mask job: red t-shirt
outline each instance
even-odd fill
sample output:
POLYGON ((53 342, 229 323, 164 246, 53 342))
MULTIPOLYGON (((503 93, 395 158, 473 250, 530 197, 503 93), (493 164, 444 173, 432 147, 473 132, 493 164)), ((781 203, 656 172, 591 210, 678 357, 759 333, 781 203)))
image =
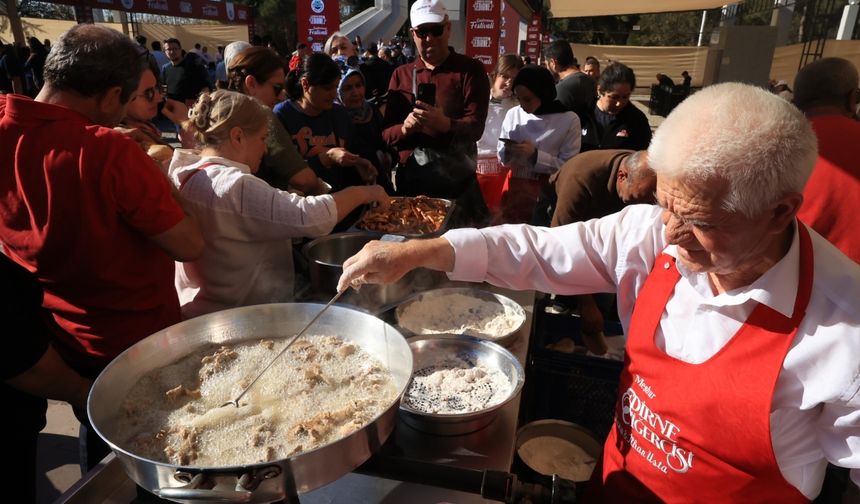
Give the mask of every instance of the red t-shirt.
POLYGON ((804 190, 804 201, 798 215, 799 219, 806 223, 832 243, 855 262, 860 263, 860 235, 856 228, 856 217, 860 211, 860 145, 860 123, 848 117, 836 115, 814 116, 810 120, 819 142, 819 156, 812 174, 804 190))
POLYGON ((181 320, 174 284, 174 261, 147 237, 172 229, 185 215, 171 194, 169 183, 150 158, 132 140, 108 128, 98 126, 69 108, 37 102, 18 95, 0 96, 0 174, 0 239, 8 255, 36 275, 45 289, 44 306, 51 311, 62 330, 56 336, 55 345, 69 364, 85 372, 95 372, 132 344, 150 334, 181 320))

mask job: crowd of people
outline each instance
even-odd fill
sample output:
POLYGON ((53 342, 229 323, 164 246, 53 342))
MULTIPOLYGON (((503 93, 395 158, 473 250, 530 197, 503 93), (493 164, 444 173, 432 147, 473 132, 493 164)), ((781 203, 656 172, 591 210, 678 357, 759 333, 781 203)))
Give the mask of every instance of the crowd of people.
MULTIPOLYGON (((858 74, 849 61, 826 57, 798 74, 792 104, 748 85, 730 84, 709 87, 682 103, 653 135, 646 116, 631 101, 637 75, 623 63, 586 58, 581 67, 566 40, 547 45, 541 67, 512 54, 501 56, 492 72, 448 45, 452 24, 441 0, 417 0, 410 9, 410 39, 368 45, 335 32, 318 54, 301 44, 287 59, 268 47, 235 41, 212 54, 199 44, 186 52, 175 38, 150 43, 95 25, 77 25, 52 45, 32 38, 25 63, 7 45, 0 56, 0 203, 0 271, 6 287, 0 308, 13 327, 10 351, 4 353, 0 394, 19 411, 12 449, 28 456, 20 478, 32 491, 36 437, 45 423, 45 397, 69 401, 81 422, 82 468, 91 469, 108 451, 89 427, 84 410, 87 386, 113 358, 140 339, 182 320, 233 307, 295 299, 294 241, 351 228, 365 205, 388 206, 390 195, 444 197, 457 202, 452 227, 461 227, 438 239, 397 244, 375 242, 347 262, 340 286, 393 280, 417 265, 446 271, 454 278, 564 295, 581 316, 586 334, 599 334, 605 316, 619 316, 627 335, 629 359, 621 383, 626 398, 646 381, 665 401, 650 400, 696 435, 684 440, 686 468, 705 466, 688 479, 657 478, 631 447, 646 442, 619 423, 591 489, 598 496, 625 499, 632 493, 670 499, 678 481, 709 482, 717 466, 732 468, 723 491, 745 496, 774 492, 790 501, 816 496, 826 462, 860 468, 860 451, 850 448, 857 435, 860 312, 853 301, 860 292, 860 245, 849 221, 860 174, 854 164, 852 135, 857 135, 858 74), (701 364, 729 382, 736 365, 753 378, 749 395, 725 397, 736 427, 711 440, 698 422, 721 386, 696 371, 701 364), (609 308, 591 295, 596 291, 618 293, 609 308), (731 338, 737 332, 755 333, 753 338, 731 338), (831 369, 826 379, 813 371, 831 369)), ((630 418, 629 402, 616 419, 630 418)))

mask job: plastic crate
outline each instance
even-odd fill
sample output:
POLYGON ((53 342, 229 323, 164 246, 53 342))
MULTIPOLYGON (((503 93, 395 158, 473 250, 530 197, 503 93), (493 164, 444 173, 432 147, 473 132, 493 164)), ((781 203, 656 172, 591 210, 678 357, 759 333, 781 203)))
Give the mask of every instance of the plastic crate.
MULTIPOLYGON (((580 425, 590 430, 601 440, 605 439, 612 425, 618 391, 619 377, 624 362, 598 357, 550 350, 545 347, 565 337, 570 337, 579 345, 583 344, 580 335, 579 318, 569 315, 555 315, 545 311, 547 300, 538 300, 535 305, 535 321, 526 368, 526 379, 520 418, 521 424, 540 419, 552 418, 566 420, 580 425)), ((608 322, 604 331, 608 336, 622 334, 620 323, 608 322)))

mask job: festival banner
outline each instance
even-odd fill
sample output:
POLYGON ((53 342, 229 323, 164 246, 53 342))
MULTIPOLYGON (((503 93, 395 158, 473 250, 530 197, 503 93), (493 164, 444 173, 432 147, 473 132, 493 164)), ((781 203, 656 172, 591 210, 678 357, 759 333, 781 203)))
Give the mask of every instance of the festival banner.
POLYGON ((229 2, 219 2, 206 0, 70 0, 51 0, 52 2, 76 6, 76 12, 81 8, 115 10, 119 11, 201 19, 206 19, 226 23, 245 24, 251 21, 251 11, 248 6, 229 2))
POLYGON ((517 54, 519 50, 519 25, 521 17, 517 11, 502 0, 500 3, 501 16, 500 14, 500 26, 499 55, 510 54, 517 54))
POLYGON ((532 18, 527 28, 525 47, 525 55, 531 58, 532 63, 537 64, 541 53, 541 18, 540 13, 535 13, 532 18))
POLYGON ((498 56, 498 51, 500 16, 500 10, 499 3, 503 0, 467 0, 466 13, 466 55, 481 62, 488 73, 493 72, 498 56))
POLYGON ((307 42, 314 52, 322 52, 324 44, 329 36, 340 29, 340 22, 339 3, 334 0, 296 0, 296 11, 299 42, 307 42))

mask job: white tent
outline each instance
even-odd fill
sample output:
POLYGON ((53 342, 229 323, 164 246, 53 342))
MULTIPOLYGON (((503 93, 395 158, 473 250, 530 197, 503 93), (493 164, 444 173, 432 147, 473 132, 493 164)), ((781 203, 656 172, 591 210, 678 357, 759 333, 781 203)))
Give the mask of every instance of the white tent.
POLYGON ((549 0, 550 10, 554 18, 584 17, 614 15, 703 10, 721 7, 727 4, 738 2, 729 0, 588 0, 549 0))

